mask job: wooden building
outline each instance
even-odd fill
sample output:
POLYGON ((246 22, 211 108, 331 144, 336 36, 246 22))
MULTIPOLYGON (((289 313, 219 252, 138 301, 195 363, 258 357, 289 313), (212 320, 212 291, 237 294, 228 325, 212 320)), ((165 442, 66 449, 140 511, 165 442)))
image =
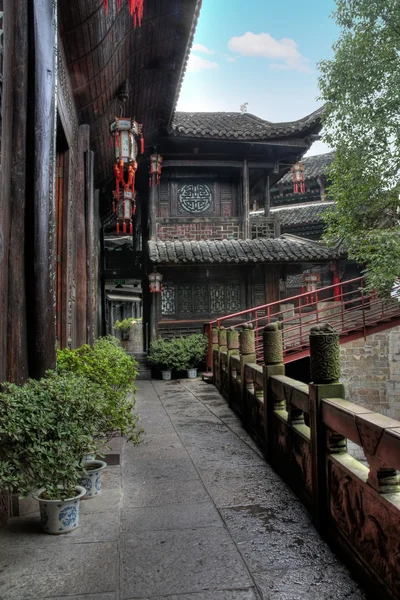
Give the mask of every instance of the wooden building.
MULTIPOLYGON (((114 155, 109 133, 110 122, 118 115, 133 117, 143 125, 147 148, 154 144, 161 128, 168 128, 173 115, 200 10, 201 0, 182 0, 178 3, 155 0, 146 2, 142 26, 134 29, 127 2, 122 2, 119 13, 116 2, 110 1, 107 15, 101 0, 0 0, 1 31, 0 76, 1 117, 0 204, 0 380, 23 381, 27 376, 40 377, 46 369, 55 367, 56 345, 75 347, 89 341, 104 330, 104 318, 101 314, 99 272, 102 265, 99 214, 111 206, 114 155)), ((141 188, 147 191, 147 176, 141 188)))
POLYGON ((282 296, 280 287, 290 274, 319 265, 327 265, 338 258, 338 253, 317 242, 280 234, 280 221, 271 209, 271 191, 289 169, 309 148, 321 128, 321 109, 303 119, 288 123, 271 123, 246 113, 176 113, 170 128, 164 131, 157 142, 157 153, 163 157, 161 180, 150 188, 148 207, 149 238, 148 247, 149 274, 152 268, 162 276, 162 294, 152 293, 150 321, 151 335, 167 337, 202 330, 204 322, 223 315, 234 313, 256 305, 279 300, 282 296), (251 207, 258 197, 263 209, 259 214, 252 214, 251 207))

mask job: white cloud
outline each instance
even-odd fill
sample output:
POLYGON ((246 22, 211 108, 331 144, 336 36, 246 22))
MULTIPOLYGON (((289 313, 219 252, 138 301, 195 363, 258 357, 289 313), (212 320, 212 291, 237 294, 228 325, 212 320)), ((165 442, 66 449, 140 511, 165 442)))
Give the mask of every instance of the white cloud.
POLYGON ((211 61, 198 56, 192 53, 189 58, 187 68, 187 72, 199 72, 205 69, 219 69, 219 63, 211 61))
POLYGON ((251 32, 246 32, 244 35, 231 38, 228 43, 228 47, 231 51, 240 53, 244 56, 250 56, 261 57, 283 62, 275 62, 271 64, 271 67, 276 69, 293 70, 310 73, 311 69, 309 65, 309 60, 299 52, 297 43, 293 40, 289 38, 284 38, 277 40, 267 33, 256 34, 251 32))
POLYGON ((210 55, 214 54, 214 50, 211 50, 209 49, 205 46, 201 44, 194 44, 192 48, 193 51, 208 54, 210 55))

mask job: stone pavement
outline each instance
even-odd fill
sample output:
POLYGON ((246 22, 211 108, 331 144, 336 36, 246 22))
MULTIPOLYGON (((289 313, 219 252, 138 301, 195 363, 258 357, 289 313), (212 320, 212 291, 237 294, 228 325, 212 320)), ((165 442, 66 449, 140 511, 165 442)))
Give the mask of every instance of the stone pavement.
POLYGON ((122 476, 120 465, 106 468, 102 496, 83 502, 80 528, 71 534, 56 537, 40 534, 37 514, 12 520, 7 530, 0 534, 0 598, 6 600, 132 600, 137 598, 182 600, 364 600, 365 596, 348 572, 314 530, 306 511, 290 490, 264 461, 260 452, 215 388, 198 380, 183 380, 179 382, 142 381, 138 395, 138 405, 146 435, 140 447, 124 446, 122 458, 122 476))

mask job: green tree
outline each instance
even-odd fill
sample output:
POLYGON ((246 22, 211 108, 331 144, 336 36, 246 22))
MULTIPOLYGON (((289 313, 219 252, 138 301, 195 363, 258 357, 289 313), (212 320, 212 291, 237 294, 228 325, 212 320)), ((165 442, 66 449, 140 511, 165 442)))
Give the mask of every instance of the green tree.
POLYGON ((400 0, 336 0, 337 9, 333 16, 340 28, 340 37, 333 47, 334 58, 320 62, 320 87, 322 99, 326 102, 325 141, 337 151, 330 175, 330 193, 336 202, 336 208, 328 217, 327 240, 341 240, 348 251, 349 257, 364 265, 369 287, 384 295, 389 293, 394 281, 400 274, 399 178, 400 170, 400 0))

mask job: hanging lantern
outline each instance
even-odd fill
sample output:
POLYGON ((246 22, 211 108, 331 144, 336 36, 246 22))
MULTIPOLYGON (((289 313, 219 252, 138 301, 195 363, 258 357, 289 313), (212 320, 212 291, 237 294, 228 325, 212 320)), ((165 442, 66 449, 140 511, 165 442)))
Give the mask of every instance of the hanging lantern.
POLYGON ((135 139, 140 137, 140 150, 144 152, 144 144, 142 130, 142 125, 129 118, 116 118, 110 127, 110 132, 114 139, 114 152, 115 156, 114 171, 116 186, 115 192, 113 192, 113 210, 117 215, 117 233, 120 233, 122 224, 122 232, 126 234, 129 226, 129 233, 133 232, 132 218, 135 214, 136 210, 135 199, 135 179, 137 168, 138 143, 135 139))
POLYGON ((149 170, 150 176, 149 186, 152 187, 153 183, 153 178, 151 177, 154 173, 156 175, 155 180, 156 185, 160 184, 161 175, 162 171, 162 163, 163 159, 160 155, 155 153, 150 156, 150 166, 149 170))
MULTIPOLYGON (((139 27, 142 25, 143 16, 144 12, 144 0, 128 0, 130 15, 132 16, 134 28, 139 27)), ((106 14, 108 14, 109 8, 109 0, 103 0, 103 3, 106 14)), ((121 7, 121 0, 116 0, 117 10, 119 11, 121 7)))
POLYGON ((161 293, 162 291, 162 278, 163 278, 162 274, 157 272, 154 272, 149 274, 149 282, 150 292, 153 293, 161 293))
POLYGON ((304 164, 298 162, 292 166, 291 170, 293 175, 294 193, 298 194, 299 192, 303 194, 305 193, 304 172, 304 164))

